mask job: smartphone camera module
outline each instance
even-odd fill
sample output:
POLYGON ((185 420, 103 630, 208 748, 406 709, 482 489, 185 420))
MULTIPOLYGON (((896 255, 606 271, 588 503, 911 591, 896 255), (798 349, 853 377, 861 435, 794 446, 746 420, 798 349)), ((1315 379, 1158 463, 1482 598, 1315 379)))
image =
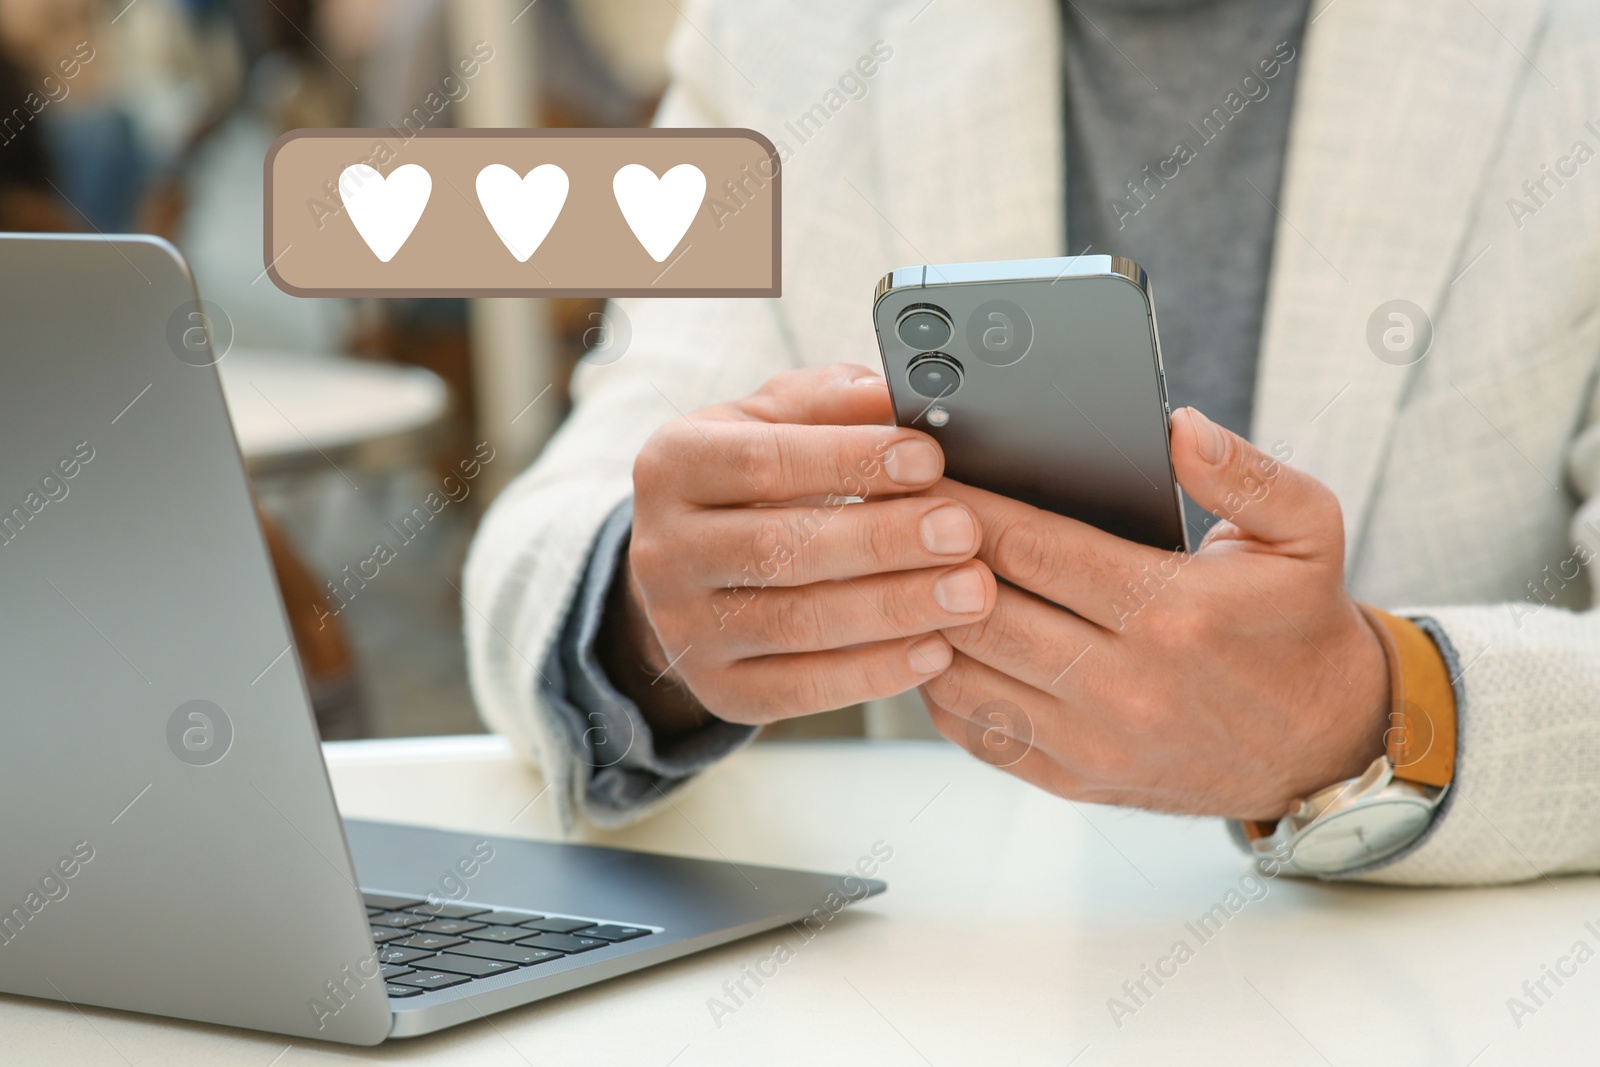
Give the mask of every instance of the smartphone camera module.
POLYGON ((944 348, 954 333, 951 321, 943 310, 929 305, 917 305, 902 313, 897 322, 896 330, 899 337, 908 347, 924 352, 944 348))
POLYGON ((962 373, 958 363, 941 352, 919 359, 910 366, 907 373, 907 383, 916 394, 931 400, 938 400, 951 396, 961 387, 962 373))

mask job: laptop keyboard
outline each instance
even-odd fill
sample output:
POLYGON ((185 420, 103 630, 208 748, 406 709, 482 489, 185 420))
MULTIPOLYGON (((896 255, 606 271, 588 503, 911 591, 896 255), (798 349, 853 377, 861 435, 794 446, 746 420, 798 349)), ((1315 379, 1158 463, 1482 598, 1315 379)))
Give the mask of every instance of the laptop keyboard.
POLYGON ((389 998, 412 997, 647 936, 657 932, 654 928, 589 919, 494 908, 463 902, 431 905, 420 899, 362 891, 389 998))

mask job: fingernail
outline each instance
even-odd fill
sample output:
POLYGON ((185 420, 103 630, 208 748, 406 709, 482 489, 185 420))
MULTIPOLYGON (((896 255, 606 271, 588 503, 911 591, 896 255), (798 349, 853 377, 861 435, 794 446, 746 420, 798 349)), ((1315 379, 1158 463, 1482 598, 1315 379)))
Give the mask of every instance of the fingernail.
POLYGON ((933 596, 937 604, 944 610, 953 614, 967 614, 981 611, 985 602, 986 590, 981 575, 975 567, 969 566, 941 577, 934 586, 933 596))
POLYGON ((953 658, 953 650, 947 642, 938 637, 929 637, 914 642, 908 651, 908 661, 913 672, 920 675, 935 674, 948 668, 953 658))
POLYGON ((922 519, 920 531, 923 544, 928 551, 935 554, 958 555, 972 552, 976 547, 977 532, 973 520, 965 509, 952 505, 937 508, 922 519))
POLYGON ((1215 464, 1223 458, 1226 450, 1226 445, 1221 429, 1196 408, 1190 407, 1188 409, 1197 438, 1198 451, 1205 462, 1215 464))
POLYGON ((886 382, 883 376, 869 372, 858 377, 852 380, 850 384, 855 386, 868 387, 882 389, 886 388, 886 382))
POLYGON ((891 480, 904 485, 931 483, 938 478, 942 467, 939 455, 932 445, 922 441, 908 441, 895 446, 884 459, 884 469, 891 480))

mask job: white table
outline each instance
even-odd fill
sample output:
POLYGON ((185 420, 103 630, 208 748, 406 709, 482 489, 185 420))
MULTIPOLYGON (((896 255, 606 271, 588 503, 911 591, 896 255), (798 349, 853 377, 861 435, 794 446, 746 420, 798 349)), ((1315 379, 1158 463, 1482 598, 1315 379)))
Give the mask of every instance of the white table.
MULTIPOLYGON (((1505 1001, 1581 939, 1600 949, 1585 921, 1600 923, 1600 882, 1582 878, 1496 889, 1419 891, 1274 881, 1203 944, 1188 928, 1248 871, 1217 823, 1064 804, 934 741, 758 744, 715 769, 664 813, 623 832, 582 834, 588 841, 739 861, 843 871, 880 840, 894 849, 882 872, 890 891, 841 915, 717 1026, 707 1004, 780 940, 772 933, 430 1037, 364 1050, 293 1042, 255 1033, 0 997, 0 1062, 26 1064, 189 1064, 289 1067, 315 1062, 457 1063, 474 1067, 587 1064, 671 1067, 796 1063, 969 1064, 1475 1064, 1594 1062, 1600 963, 1589 961, 1517 1029, 1505 1001), (1106 1002, 1182 938, 1195 952, 1117 1028, 1106 1002)), ((554 837, 551 799, 497 738, 467 737, 327 745, 333 779, 344 812, 505 836, 554 837)))
POLYGON ((241 450, 253 476, 273 475, 348 465, 386 471, 417 460, 448 408, 448 394, 444 383, 430 371, 331 355, 316 355, 235 348, 216 364, 241 450))

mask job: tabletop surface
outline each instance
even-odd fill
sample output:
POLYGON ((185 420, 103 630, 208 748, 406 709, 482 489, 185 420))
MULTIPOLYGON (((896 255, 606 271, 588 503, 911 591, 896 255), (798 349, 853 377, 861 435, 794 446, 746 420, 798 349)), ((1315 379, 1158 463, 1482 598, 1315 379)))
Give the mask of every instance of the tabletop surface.
POLYGON ((330 452, 373 441, 401 436, 427 428, 445 414, 448 399, 445 384, 430 371, 329 355, 313 355, 235 348, 216 364, 242 453, 250 462, 330 452))
MULTIPOLYGON (((63 1004, 0 996, 0 1063, 99 1065, 190 1064, 289 1067, 313 1062, 495 1065, 598 1064, 686 1067, 711 1064, 868 1063, 892 1065, 1217 1063, 1469 1065, 1593 1062, 1600 969, 1585 966, 1600 946, 1600 881, 1581 877, 1486 889, 1412 890, 1246 878, 1251 872, 1216 820, 1185 819, 1068 803, 1033 789, 941 742, 854 742, 757 744, 712 770, 654 817, 620 832, 581 831, 574 839, 706 858, 842 872, 877 847, 893 851, 879 871, 890 891, 848 910, 807 943, 790 931, 773 932, 431 1036, 361 1050, 63 1004), (735 1003, 725 988, 784 940, 793 950, 773 975, 735 1003), (1533 1002, 1546 965, 1568 974, 1533 1002), (1529 1008, 1512 1015, 1510 997, 1529 1008)), ((499 738, 484 736, 327 744, 331 775, 344 814, 512 837, 559 839, 550 796, 499 738)))

